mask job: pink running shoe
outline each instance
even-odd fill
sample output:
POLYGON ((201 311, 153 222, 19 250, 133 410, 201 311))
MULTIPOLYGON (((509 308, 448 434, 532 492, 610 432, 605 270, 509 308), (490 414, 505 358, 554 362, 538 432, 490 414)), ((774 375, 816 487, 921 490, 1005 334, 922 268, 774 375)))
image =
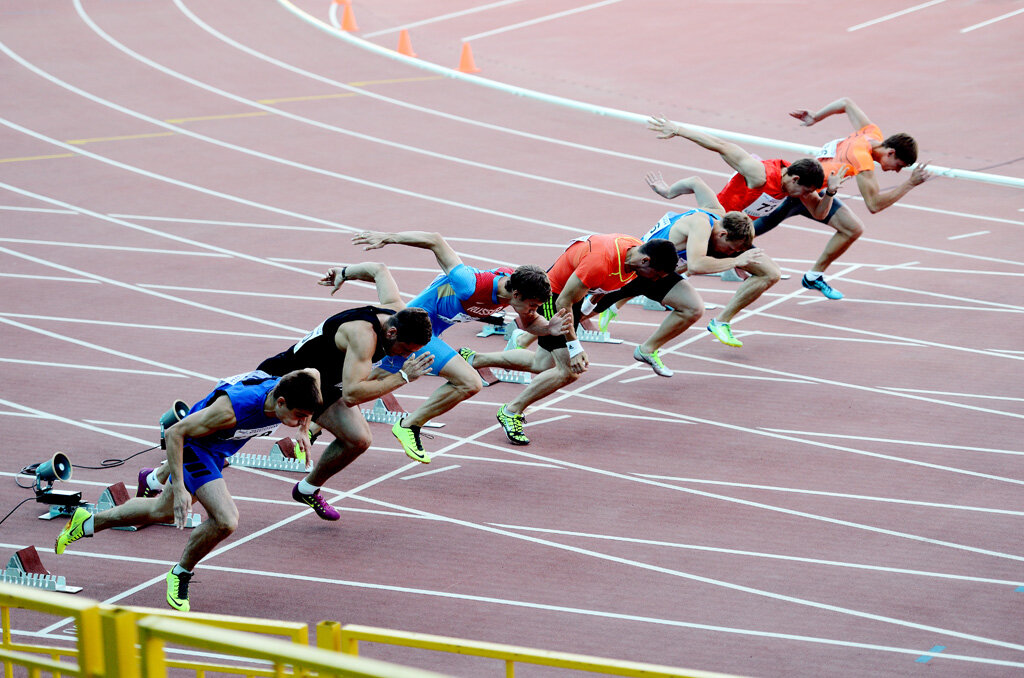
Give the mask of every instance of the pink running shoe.
POLYGON ((300 492, 298 482, 294 487, 292 493, 293 499, 312 508, 321 519, 329 521, 337 521, 340 517, 339 512, 324 500, 319 490, 312 494, 305 494, 300 492))

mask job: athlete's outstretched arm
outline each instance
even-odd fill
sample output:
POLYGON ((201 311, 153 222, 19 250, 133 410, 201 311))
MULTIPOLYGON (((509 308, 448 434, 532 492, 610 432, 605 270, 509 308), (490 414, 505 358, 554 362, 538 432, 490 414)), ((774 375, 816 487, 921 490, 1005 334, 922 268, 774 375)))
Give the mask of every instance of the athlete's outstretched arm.
POLYGON ((927 163, 915 166, 909 178, 899 185, 883 192, 879 187, 877 179, 873 170, 861 172, 855 177, 866 206, 871 213, 876 213, 894 204, 916 186, 922 183, 933 175, 927 169, 927 163))
POLYGON ((408 231, 388 233, 380 232, 366 231, 355 235, 352 239, 353 243, 365 245, 364 249, 368 250, 381 248, 388 244, 398 244, 431 250, 443 272, 447 274, 454 268, 463 263, 461 259, 439 233, 435 233, 419 231, 408 231))
POLYGON ((686 126, 672 122, 663 117, 653 116, 647 121, 648 129, 658 133, 658 138, 669 139, 675 136, 685 138, 707 149, 718 153, 727 164, 743 176, 749 188, 758 188, 765 185, 767 181, 767 175, 763 163, 734 143, 726 141, 712 135, 697 131, 686 126))
POLYGON ((348 280, 357 280, 374 283, 376 287, 380 306, 392 309, 397 311, 405 308, 397 285, 387 266, 370 261, 346 266, 329 268, 325 275, 317 284, 333 287, 332 296, 348 280))
POLYGON ((690 177, 677 181, 669 188, 659 172, 650 172, 644 177, 649 186, 658 194, 670 199, 686 194, 694 194, 698 205, 702 209, 708 210, 725 211, 713 190, 699 177, 690 177))
POLYGON ((872 123, 866 115, 851 99, 845 97, 831 103, 814 113, 804 109, 799 109, 789 112, 791 116, 801 121, 802 126, 810 126, 834 114, 846 113, 854 129, 858 130, 872 123))

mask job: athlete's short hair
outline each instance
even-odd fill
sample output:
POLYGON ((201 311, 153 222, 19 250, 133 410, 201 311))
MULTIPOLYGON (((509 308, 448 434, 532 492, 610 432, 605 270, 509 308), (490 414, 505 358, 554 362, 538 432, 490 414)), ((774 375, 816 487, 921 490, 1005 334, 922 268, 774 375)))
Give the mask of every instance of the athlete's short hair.
POLYGON ((895 156, 907 166, 913 165, 917 160, 918 154, 917 143, 912 137, 904 133, 897 133, 884 140, 882 146, 895 150, 895 156))
POLYGON ((318 411, 322 405, 322 397, 318 377, 306 370, 297 370, 284 375, 274 389, 272 394, 274 398, 284 398, 286 406, 292 410, 300 410, 312 413, 318 411))
POLYGON ((425 310, 418 308, 405 308, 394 315, 387 321, 398 330, 394 341, 423 346, 431 340, 432 332, 431 322, 428 314, 425 310))
POLYGON ((786 173, 796 178, 798 185, 809 188, 818 189, 824 184, 825 180, 823 168, 818 160, 810 158, 803 158, 794 162, 786 167, 786 173))
POLYGON ((750 217, 743 212, 735 211, 729 211, 721 218, 721 224, 727 235, 727 240, 736 243, 740 243, 746 247, 751 246, 753 239, 753 230, 750 217))
POLYGON ((650 259, 650 267, 658 271, 665 273, 670 273, 674 272, 678 264, 678 254, 674 245, 670 240, 664 239, 652 239, 642 244, 639 251, 650 259))
POLYGON ((508 283, 508 289, 513 292, 518 292, 522 299, 547 301, 551 295, 551 289, 550 282, 545 271, 538 266, 530 265, 519 266, 510 276, 508 283))

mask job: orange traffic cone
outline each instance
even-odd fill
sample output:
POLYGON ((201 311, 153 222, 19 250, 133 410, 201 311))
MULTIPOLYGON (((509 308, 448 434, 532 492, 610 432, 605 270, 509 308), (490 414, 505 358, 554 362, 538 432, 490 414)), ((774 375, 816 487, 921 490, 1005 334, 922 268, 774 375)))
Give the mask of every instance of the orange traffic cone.
POLYGON ((342 30, 349 32, 354 32, 359 30, 355 20, 353 10, 350 2, 345 2, 342 23, 342 30))
POLYGON ((469 43, 463 43, 458 71, 466 73, 475 73, 481 71, 475 64, 469 43))
POLYGON ((413 51, 409 34, 406 29, 401 29, 397 51, 401 54, 411 57, 417 57, 417 54, 413 51))

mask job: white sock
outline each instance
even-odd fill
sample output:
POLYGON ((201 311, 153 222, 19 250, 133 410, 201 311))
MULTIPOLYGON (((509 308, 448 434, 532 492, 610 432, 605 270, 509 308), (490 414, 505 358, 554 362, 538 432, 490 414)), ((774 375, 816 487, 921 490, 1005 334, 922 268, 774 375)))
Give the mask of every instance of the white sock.
POLYGON ((823 277, 823 273, 815 271, 810 271, 805 274, 806 278, 811 281, 817 280, 823 277))
POLYGON ((164 484, 160 483, 157 477, 157 470, 155 469, 149 473, 146 478, 146 483, 149 489, 156 490, 161 490, 164 484))
POLYGON ((92 537, 94 534, 94 516, 90 516, 82 525, 83 529, 83 533, 85 537, 92 537))
POLYGON ((313 494, 320 489, 320 487, 311 485, 304 479, 298 482, 298 491, 303 494, 309 495, 313 494))
POLYGON ((183 573, 193 574, 192 572, 183 568, 180 564, 176 564, 172 570, 172 574, 179 575, 183 573))

